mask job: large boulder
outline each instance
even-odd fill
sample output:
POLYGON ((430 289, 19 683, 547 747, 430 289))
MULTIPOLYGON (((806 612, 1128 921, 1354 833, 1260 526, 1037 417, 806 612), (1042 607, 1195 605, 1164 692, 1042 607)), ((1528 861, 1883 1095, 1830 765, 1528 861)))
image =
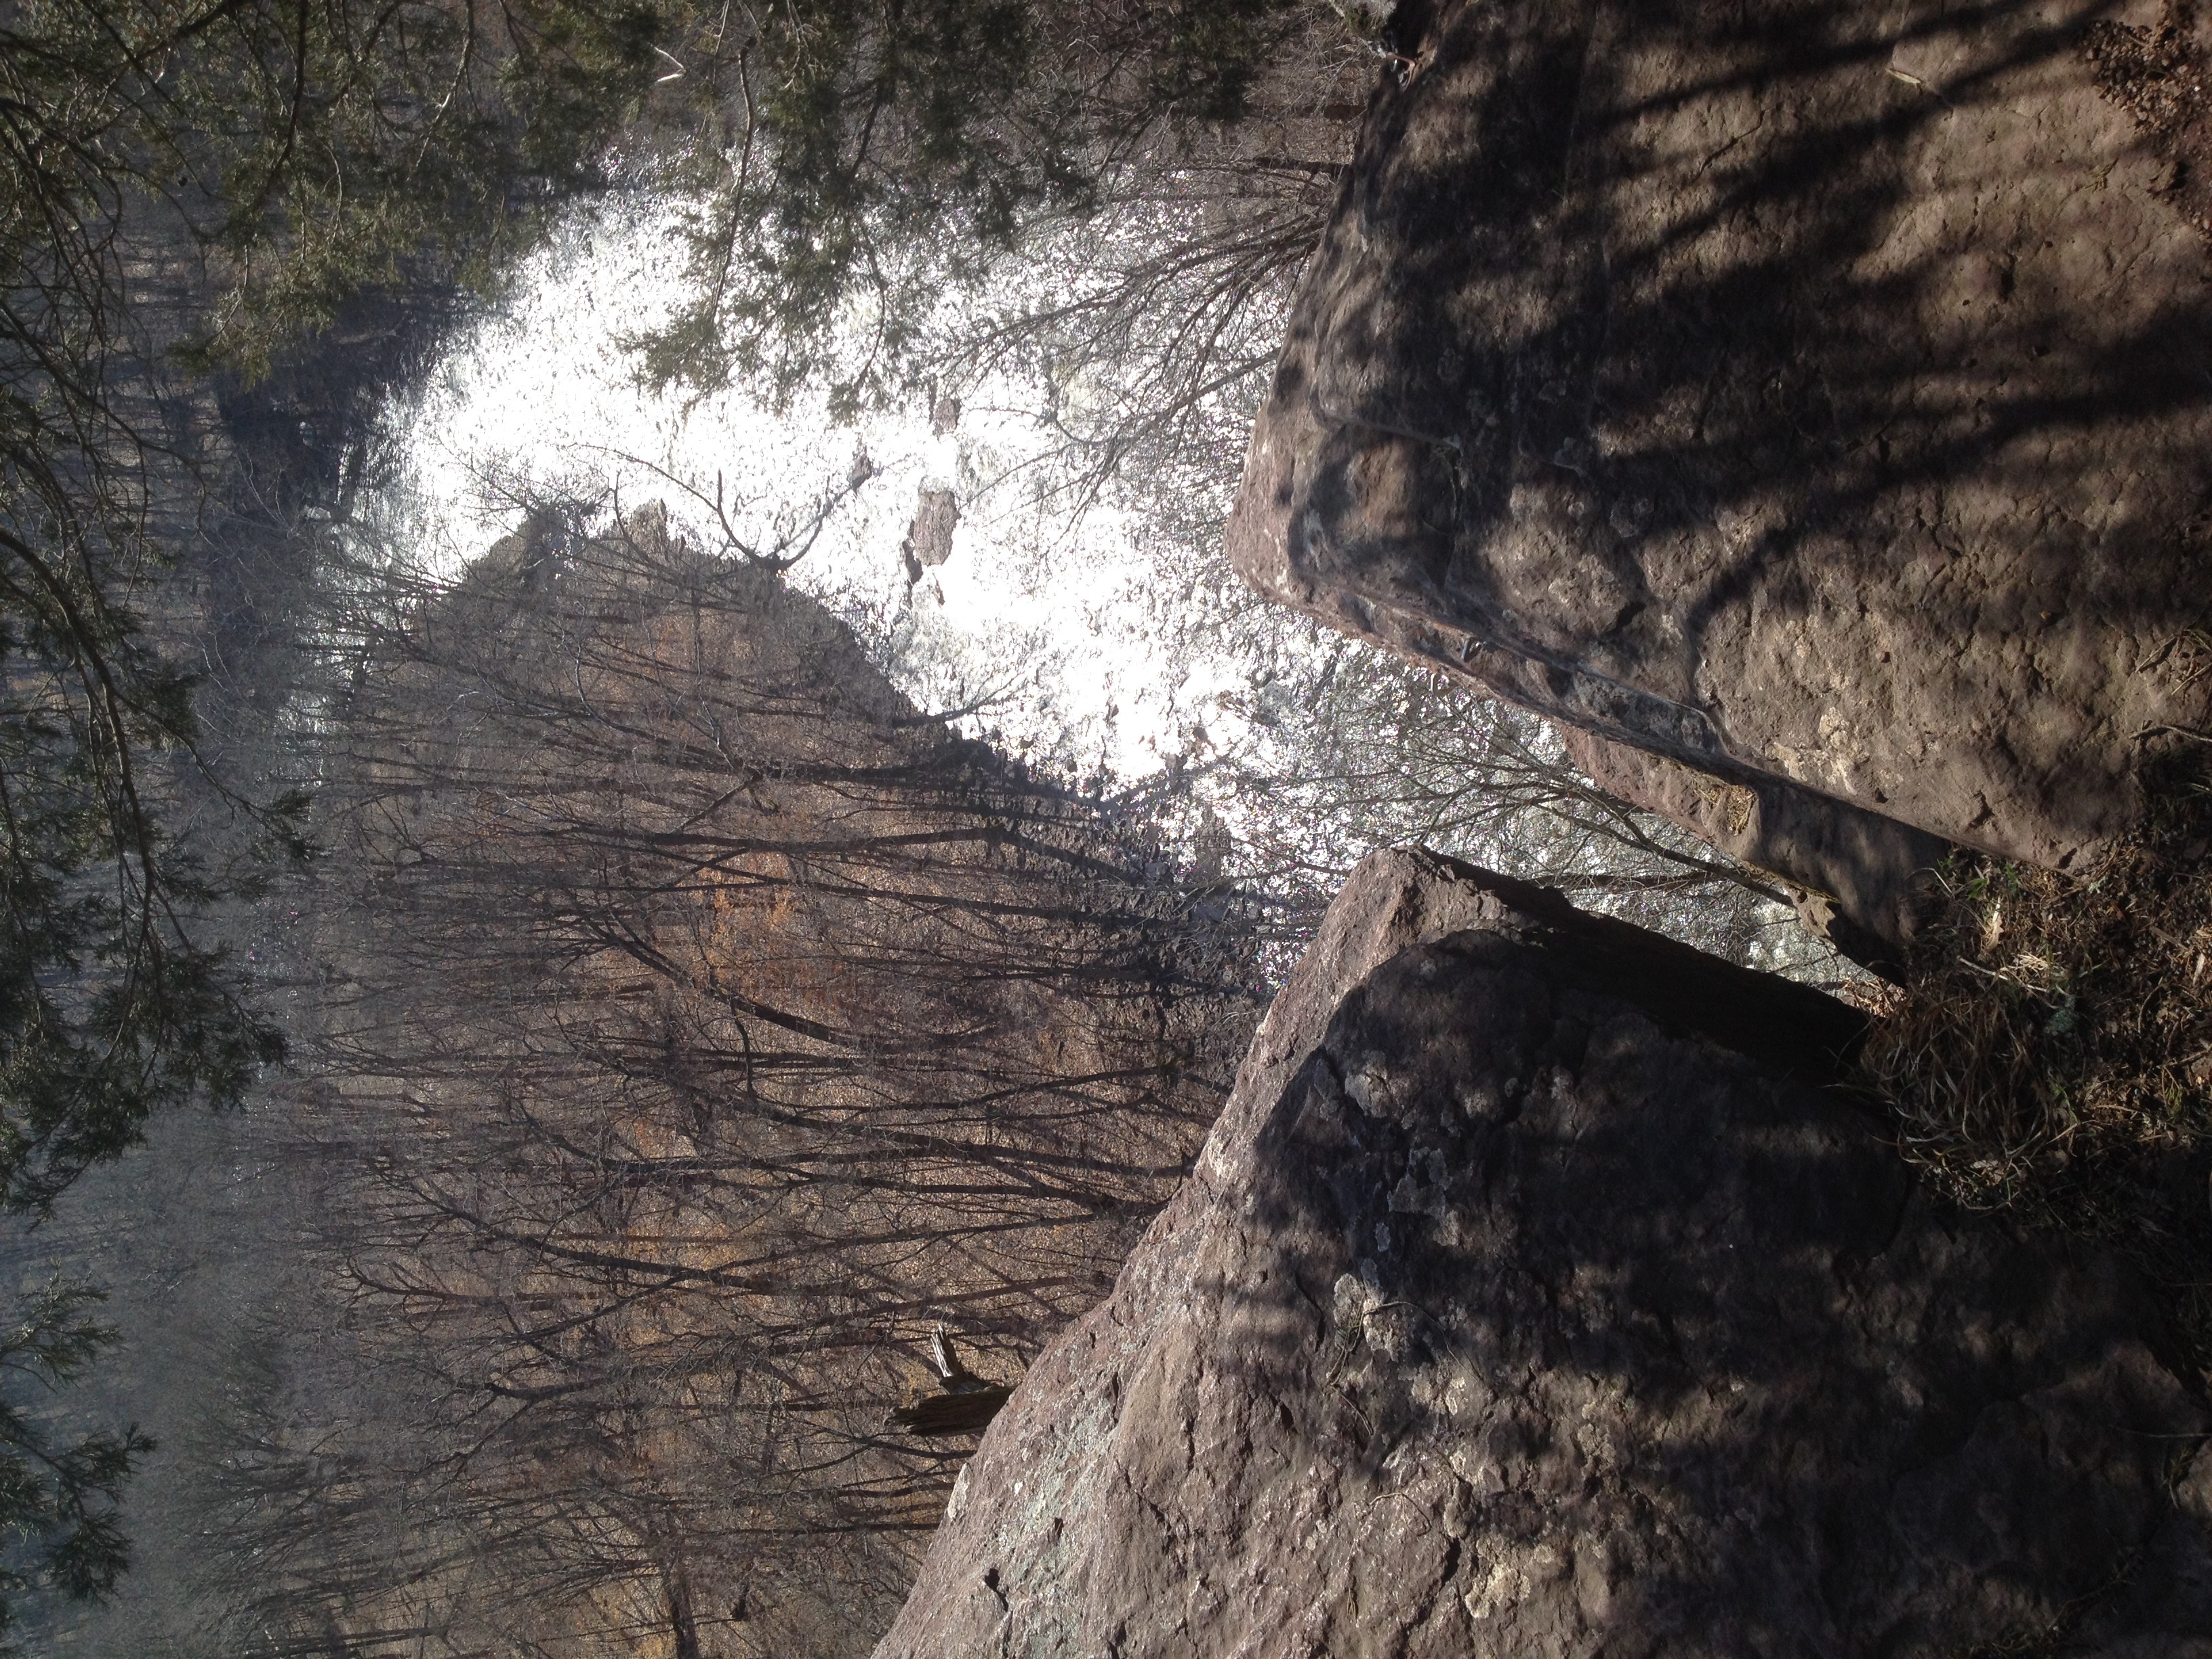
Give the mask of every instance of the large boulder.
POLYGON ((2162 36, 2157 0, 1834 5, 1823 0, 1451 0, 1399 9, 1413 67, 1376 96, 1343 193, 1304 281, 1277 377, 1257 423, 1230 534, 1232 560, 1261 591, 1559 720, 1616 783, 1667 811, 1680 768, 1753 792, 1768 829, 1689 820, 1784 874, 1838 895, 1877 931, 1894 932, 1893 873, 1958 842, 2059 867, 2129 827, 2144 750, 2205 726, 2212 618, 2212 315, 2191 149, 2212 138, 2212 32, 2186 20, 2162 36))
POLYGON ((2197 1455, 2208 1417, 2160 1355, 2154 1309, 2111 1260, 2019 1240, 1991 1223, 1944 1212, 1910 1179, 1863 1109, 1825 1085, 1858 1031, 1855 1015, 1826 998, 1568 908, 1556 896, 1412 854, 1363 864, 1263 1025, 1196 1173, 1132 1256, 1111 1296, 1040 1357, 962 1474, 919 1581, 878 1659, 1239 1656, 1959 1654, 2057 1636, 2109 1655, 2212 1656, 2212 1454, 2197 1455))

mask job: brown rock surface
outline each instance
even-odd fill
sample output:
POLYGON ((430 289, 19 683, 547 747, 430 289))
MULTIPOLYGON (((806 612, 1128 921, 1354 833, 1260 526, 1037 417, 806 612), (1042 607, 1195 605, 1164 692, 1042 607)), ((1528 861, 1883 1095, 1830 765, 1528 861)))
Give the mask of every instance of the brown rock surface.
POLYGON ((1111 1297, 1040 1358, 965 1469, 920 1579, 878 1659, 1116 1656, 1944 1654, 2063 1631, 2080 1652, 2212 1656, 2212 1454, 2195 1456, 2208 1418, 2157 1357, 2139 1291, 2106 1260, 2033 1246, 1932 1206, 1854 1108, 1814 1086, 1856 1023, 1828 1000, 1571 910, 1553 896, 1416 854, 1382 854, 1362 865, 1262 1027, 1197 1172, 1128 1262, 1111 1297))
POLYGON ((1940 863, 1953 847, 1942 838, 1765 774, 1724 776, 1569 726, 1564 734, 1569 757, 1601 788, 1667 818, 1749 866, 1783 875, 1802 890, 1800 910, 1808 924, 1853 958, 1894 976, 1900 953, 1893 947, 1913 936, 1922 896, 1922 872, 1940 863))
POLYGON ((1844 805, 2008 855, 2059 866, 2127 826, 2143 733, 2203 725, 2212 681, 2174 641, 2212 616, 2204 514, 2212 483, 2212 359, 2205 245, 2177 195, 2171 146, 2100 88, 2090 45, 2160 19, 2154 0, 1827 6, 1816 0, 1753 0, 1729 8, 1639 0, 1489 0, 1438 7, 1407 85, 1376 94, 1345 191, 1304 283, 1275 384, 1257 424, 1231 532, 1231 558, 1262 592, 1460 674, 1592 735, 1766 791, 1832 847, 1793 864, 1791 836, 1770 837, 1770 867, 1832 892, 1852 883, 1832 849, 1884 839, 1844 805))

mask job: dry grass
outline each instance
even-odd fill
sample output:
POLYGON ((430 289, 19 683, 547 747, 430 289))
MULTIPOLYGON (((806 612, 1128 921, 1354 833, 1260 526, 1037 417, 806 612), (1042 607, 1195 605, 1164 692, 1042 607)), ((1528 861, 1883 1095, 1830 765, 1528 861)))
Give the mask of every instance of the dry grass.
POLYGON ((1901 1150, 1962 1206, 2123 1243, 2179 1294, 2203 1358, 2212 1363, 2212 746, 2191 741, 2146 769, 2147 814, 2140 831, 2085 874, 2069 875, 1984 860, 1955 860, 1936 872, 1934 913, 1911 951, 1907 988, 1881 1008, 1863 1065, 1869 1082, 1891 1102, 1901 1150))

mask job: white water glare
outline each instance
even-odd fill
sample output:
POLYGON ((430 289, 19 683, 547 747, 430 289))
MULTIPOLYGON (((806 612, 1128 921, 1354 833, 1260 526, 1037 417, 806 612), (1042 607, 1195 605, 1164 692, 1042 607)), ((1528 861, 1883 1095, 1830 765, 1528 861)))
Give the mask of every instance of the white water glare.
POLYGON ((848 480, 864 453, 874 475, 836 511, 790 580, 881 636, 898 638, 896 671, 917 701, 935 709, 988 704, 969 729, 994 731, 1011 750, 1135 782, 1192 750, 1245 736, 1232 692, 1249 679, 1250 664, 1179 650, 1159 625, 1158 574, 1138 550, 1122 514, 1099 505, 1073 523, 1036 505, 1024 469, 1052 447, 1030 389, 1008 380, 957 388, 963 407, 951 431, 933 431, 930 408, 891 410, 847 426, 831 421, 822 398, 802 393, 779 414, 740 386, 686 407, 685 393, 647 392, 623 343, 666 314, 682 298, 685 249, 673 214, 647 203, 576 220, 523 270, 508 305, 457 344, 402 423, 400 498, 424 563, 436 574, 452 574, 520 522, 522 495, 568 489, 624 513, 656 500, 704 547, 723 544, 711 501, 719 488, 742 535, 769 542, 779 513, 788 522, 848 480), (961 510, 949 557, 913 582, 901 550, 922 490, 952 490, 961 510))

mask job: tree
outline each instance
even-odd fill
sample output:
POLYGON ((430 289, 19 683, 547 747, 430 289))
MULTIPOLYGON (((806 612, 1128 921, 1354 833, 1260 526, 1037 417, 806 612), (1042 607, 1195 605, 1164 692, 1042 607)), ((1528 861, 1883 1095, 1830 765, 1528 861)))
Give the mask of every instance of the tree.
POLYGON ((1541 720, 1352 641, 1332 639, 1302 685, 1257 687, 1243 701, 1263 740, 1212 763, 1212 782, 1231 801, 1264 798, 1277 810, 1249 815, 1257 831, 1244 852, 1246 878, 1318 911, 1339 886, 1358 850, 1374 846, 1422 844, 1561 889, 1583 904, 1620 914, 1738 961, 1783 950, 1796 965, 1835 974, 1835 958, 1801 933, 1778 880, 1720 854, 1678 828, 1601 788, 1573 767, 1557 736, 1541 720), (1287 794, 1300 810, 1279 810, 1287 794))
MULTIPOLYGON (((0 9, 0 1206, 15 1215, 44 1216, 81 1172, 137 1145, 150 1114, 191 1100, 233 1104, 283 1044, 249 1004, 240 968, 198 926, 228 884, 173 828, 182 795, 210 787, 249 832, 234 865, 301 847, 297 799, 253 802, 195 768, 191 684, 172 659, 199 620, 167 578, 183 544, 204 534, 209 500, 240 483, 205 392, 264 376, 368 290, 483 286, 558 200, 597 183, 599 150, 647 88, 657 12, 555 1, 495 9, 308 0, 210 0, 187 5, 46 0, 0 9)), ((125 1560, 112 1501, 146 1443, 127 1430, 55 1449, 21 1416, 7 1419, 0 1522, 42 1563, 0 1579, 0 1613, 36 1580, 76 1597, 104 1593, 125 1560)), ((78 1375, 109 1340, 79 1315, 90 1291, 68 1291, 25 1304, 9 1364, 47 1386, 78 1375)))
POLYGON ((596 534, 546 505, 447 592, 364 576, 333 649, 317 762, 340 855, 320 872, 329 977, 296 1120, 331 1150, 333 1193, 313 1208, 349 1328, 315 1352, 353 1354, 356 1381, 316 1387, 343 1404, 234 1468, 249 1624, 270 1653, 329 1626, 362 1643, 414 1632, 429 1652, 464 1652, 485 1631, 564 1654, 593 1651, 584 1632, 623 1623, 704 1650, 849 1652, 872 1641, 940 1510, 960 1449, 890 1424, 937 1321, 955 1324, 977 1368, 1009 1378, 1054 1324, 1093 1297, 1194 1152, 1254 1013, 1250 951, 1233 921, 1207 925, 1147 830, 950 733, 881 680, 844 627, 782 580, 814 514, 715 558, 680 543, 648 512, 596 534))
POLYGON ((117 1338, 114 1331, 86 1316, 103 1297, 95 1288, 56 1279, 21 1304, 13 1328, 0 1331, 0 1650, 6 1650, 13 1607, 33 1589, 49 1583, 68 1596, 83 1600, 108 1593, 129 1563, 129 1548, 116 1516, 121 1490, 137 1461, 155 1448, 133 1425, 118 1433, 102 1431, 58 1442, 36 1403, 21 1398, 27 1386, 50 1392, 76 1376, 117 1338))
POLYGON ((0 1133, 0 1194, 13 1209, 46 1207, 79 1170, 131 1145, 148 1112, 194 1095, 226 1102, 276 1052, 274 1035, 244 1012, 220 952, 192 945, 181 915, 211 891, 161 826, 165 784, 149 757, 191 750, 190 683, 160 648, 190 618, 161 595, 173 499, 216 489, 167 422, 161 366, 173 356, 259 374, 363 289, 476 273, 519 245, 545 198, 590 186, 602 145, 641 97, 659 15, 644 6, 578 6, 555 0, 483 17, 440 6, 278 3, 121 6, 60 1, 0 15, 0 468, 1 835, 0 1030, 8 1054, 0 1133), (132 304, 155 271, 185 252, 213 269, 196 313, 148 328, 132 304))
POLYGON ((1130 178, 1162 179, 1179 155, 1218 149, 1210 136, 1244 120, 1272 59, 1314 28, 1313 9, 1298 0, 800 0, 732 18, 710 8, 671 28, 667 53, 684 116, 661 179, 691 206, 693 300, 643 343, 646 371, 657 380, 717 387, 734 375, 761 376, 779 391, 829 380, 838 409, 889 394, 908 379, 933 313, 948 291, 972 290, 1039 225, 1087 220, 1123 197, 1130 178))

